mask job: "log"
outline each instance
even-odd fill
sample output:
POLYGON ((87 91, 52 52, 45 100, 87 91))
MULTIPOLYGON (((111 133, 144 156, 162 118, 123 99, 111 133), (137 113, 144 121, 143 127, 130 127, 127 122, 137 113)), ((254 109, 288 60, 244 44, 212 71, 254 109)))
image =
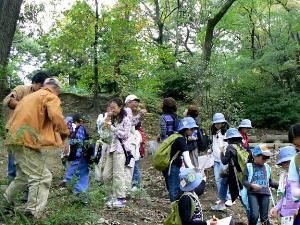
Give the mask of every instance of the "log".
POLYGON ((256 143, 260 142, 267 143, 272 143, 277 142, 288 143, 288 135, 275 135, 265 134, 267 135, 257 136, 250 136, 249 139, 250 139, 249 142, 252 143, 256 143))

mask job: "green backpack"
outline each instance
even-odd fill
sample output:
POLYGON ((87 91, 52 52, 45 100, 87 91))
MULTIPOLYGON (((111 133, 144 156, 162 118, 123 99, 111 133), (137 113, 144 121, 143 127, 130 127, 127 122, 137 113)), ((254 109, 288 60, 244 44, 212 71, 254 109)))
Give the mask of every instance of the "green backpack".
POLYGON ((177 200, 171 203, 171 212, 166 219, 165 219, 163 224, 166 225, 182 225, 182 223, 179 212, 179 208, 178 204, 180 199, 184 196, 186 195, 190 197, 192 201, 191 216, 192 216, 195 210, 196 204, 195 206, 195 201, 193 199, 195 198, 193 194, 189 192, 185 192, 180 198, 179 200, 177 200))
POLYGON ((160 171, 163 171, 168 168, 168 167, 170 163, 170 159, 171 161, 173 160, 179 155, 180 151, 177 152, 172 159, 172 160, 170 158, 171 153, 171 149, 172 145, 177 138, 182 137, 182 135, 180 134, 173 134, 170 136, 165 140, 163 142, 158 148, 155 153, 152 161, 154 168, 160 171))

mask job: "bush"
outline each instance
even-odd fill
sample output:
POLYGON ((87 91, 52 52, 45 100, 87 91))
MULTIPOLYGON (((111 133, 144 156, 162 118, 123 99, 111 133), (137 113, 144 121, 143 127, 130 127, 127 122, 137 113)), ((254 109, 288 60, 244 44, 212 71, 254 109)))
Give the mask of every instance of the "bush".
POLYGON ((246 92, 246 95, 241 97, 242 101, 244 102, 245 108, 245 115, 253 121, 254 126, 259 127, 267 128, 282 129, 288 128, 292 124, 300 121, 300 112, 299 110, 300 106, 299 93, 293 92, 286 90, 278 88, 270 87, 266 87, 265 89, 261 89, 254 92, 246 92))

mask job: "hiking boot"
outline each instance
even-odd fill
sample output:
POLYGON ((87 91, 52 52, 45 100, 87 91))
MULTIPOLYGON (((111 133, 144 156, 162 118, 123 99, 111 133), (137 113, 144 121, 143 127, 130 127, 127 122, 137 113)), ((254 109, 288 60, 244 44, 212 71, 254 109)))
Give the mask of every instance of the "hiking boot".
POLYGON ((225 202, 225 206, 230 207, 232 207, 233 203, 232 200, 228 200, 225 202))
POLYGON ((222 211, 226 209, 226 208, 225 204, 217 204, 211 207, 211 209, 215 211, 222 211))

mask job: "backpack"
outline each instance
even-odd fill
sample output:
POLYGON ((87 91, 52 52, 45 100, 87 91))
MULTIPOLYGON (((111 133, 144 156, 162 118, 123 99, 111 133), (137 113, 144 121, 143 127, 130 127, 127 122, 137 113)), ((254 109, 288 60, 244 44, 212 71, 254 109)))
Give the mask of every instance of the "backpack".
MULTIPOLYGON (((243 177, 243 172, 245 168, 248 163, 247 164, 249 157, 249 153, 239 145, 235 145, 234 147, 236 148, 237 153, 238 163, 241 169, 241 173, 237 173, 238 179, 241 183, 242 185, 243 181, 242 183, 243 177)), ((252 165, 251 162, 250 164, 252 165)))
MULTIPOLYGON (((82 147, 84 157, 90 162, 90 160, 92 156, 94 153, 95 145, 88 142, 89 140, 89 135, 84 126, 85 138, 82 143, 75 142, 75 144, 71 144, 70 147, 70 153, 68 157, 68 161, 73 161, 77 159, 76 155, 78 147, 82 147)), ((76 136, 79 128, 83 126, 81 125, 80 125, 75 129, 74 133, 71 138, 76 139, 76 136)))
POLYGON ((171 204, 171 212, 164 221, 163 225, 182 225, 182 223, 179 212, 179 207, 178 205, 179 201, 182 197, 187 195, 188 196, 190 197, 192 201, 191 215, 192 217, 196 207, 194 199, 195 198, 193 194, 189 192, 185 192, 180 198, 180 199, 173 202, 171 204))
POLYGON ((173 157, 172 160, 171 159, 171 149, 172 145, 177 138, 182 137, 182 136, 183 135, 175 133, 177 134, 172 134, 171 136, 164 140, 162 144, 159 146, 154 155, 152 161, 154 168, 160 171, 163 171, 168 168, 169 165, 171 160, 171 162, 178 157, 178 156, 180 152, 179 150, 173 157))
POLYGON ((300 169, 299 171, 300 167, 300 154, 297 153, 295 157, 295 164, 297 171, 300 177, 300 169))
POLYGON ((199 151, 206 151, 209 147, 210 142, 209 137, 207 134, 205 134, 204 130, 202 128, 198 128, 197 131, 197 146, 199 151))
POLYGON ((166 131, 167 129, 166 133, 167 137, 168 137, 174 133, 177 129, 178 125, 178 119, 175 115, 167 114, 163 114, 162 116, 164 120, 166 123, 166 131))

